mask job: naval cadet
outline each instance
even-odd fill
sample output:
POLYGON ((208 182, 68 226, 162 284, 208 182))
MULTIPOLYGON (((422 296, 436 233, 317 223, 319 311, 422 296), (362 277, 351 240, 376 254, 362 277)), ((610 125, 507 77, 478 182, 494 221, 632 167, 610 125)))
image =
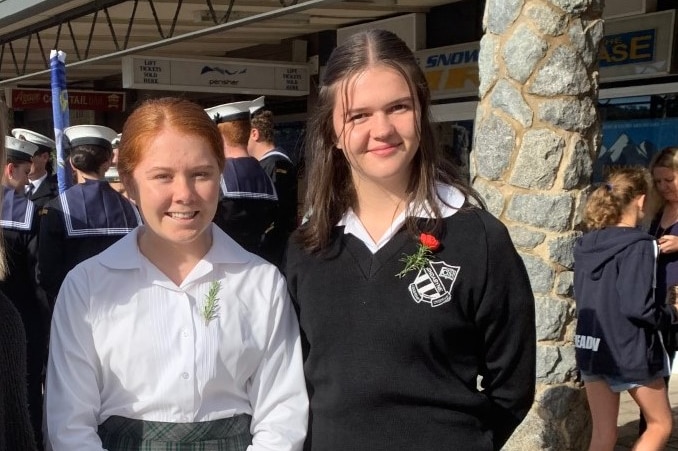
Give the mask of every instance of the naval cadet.
POLYGON ((248 153, 259 160, 260 165, 272 180, 274 184, 278 198, 278 205, 273 223, 266 232, 261 244, 261 255, 275 265, 280 266, 288 238, 297 226, 298 183, 296 166, 282 148, 275 145, 273 114, 270 110, 259 110, 254 113, 251 119, 251 130, 248 145, 248 153))
POLYGON ((252 112, 263 106, 263 96, 253 101, 244 101, 225 104, 206 109, 207 113, 217 125, 224 141, 225 167, 221 179, 221 196, 214 222, 240 245, 250 252, 261 255, 261 245, 264 234, 273 222, 278 199, 272 180, 264 171, 256 158, 251 157, 247 152, 247 145, 250 133, 250 117, 252 112))
POLYGON ((7 162, 3 174, 2 214, 0 223, 7 264, 7 275, 0 283, 0 289, 13 303, 22 318, 26 336, 27 372, 27 389, 30 419, 39 445, 42 441, 41 431, 42 417, 42 376, 46 358, 49 311, 44 298, 38 294, 36 279, 38 224, 36 206, 24 194, 33 155, 39 150, 37 145, 7 136, 5 140, 7 162))
POLYGON ((33 156, 31 168, 28 176, 29 180, 26 186, 26 195, 35 205, 38 211, 51 200, 58 195, 58 182, 56 174, 53 171, 53 167, 51 159, 52 154, 56 149, 55 141, 39 133, 23 128, 16 128, 12 130, 12 134, 15 138, 29 142, 36 145, 38 149, 33 156))
POLYGON ((67 273, 80 262, 101 252, 143 222, 136 208, 129 200, 113 189, 104 177, 112 159, 112 148, 111 141, 118 135, 115 131, 107 127, 93 125, 79 125, 64 129, 64 134, 69 142, 69 160, 79 182, 48 203, 45 210, 41 215, 38 275, 39 281, 52 304, 67 273))

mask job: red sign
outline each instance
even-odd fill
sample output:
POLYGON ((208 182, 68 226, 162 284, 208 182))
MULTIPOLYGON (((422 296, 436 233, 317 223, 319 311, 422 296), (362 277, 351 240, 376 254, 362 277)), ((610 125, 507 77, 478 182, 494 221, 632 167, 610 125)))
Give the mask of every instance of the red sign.
MULTIPOLYGON (((69 105, 69 109, 74 110, 83 110, 104 111, 121 112, 125 110, 125 93, 121 92, 91 91, 74 91, 68 90, 69 105)), ((43 89, 27 89, 13 88, 11 91, 11 108, 20 110, 31 109, 52 109, 51 96, 51 90, 43 89)))

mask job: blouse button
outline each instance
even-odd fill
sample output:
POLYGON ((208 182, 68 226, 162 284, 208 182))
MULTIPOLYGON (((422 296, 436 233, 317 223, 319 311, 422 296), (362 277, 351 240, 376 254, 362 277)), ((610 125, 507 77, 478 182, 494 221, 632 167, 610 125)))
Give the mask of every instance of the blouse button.
POLYGON ((189 333, 187 329, 183 329, 182 332, 182 336, 184 337, 188 337, 189 335, 189 333))
POLYGON ((189 374, 187 372, 183 372, 185 373, 181 373, 183 374, 181 375, 183 379, 187 379, 189 378, 189 374))

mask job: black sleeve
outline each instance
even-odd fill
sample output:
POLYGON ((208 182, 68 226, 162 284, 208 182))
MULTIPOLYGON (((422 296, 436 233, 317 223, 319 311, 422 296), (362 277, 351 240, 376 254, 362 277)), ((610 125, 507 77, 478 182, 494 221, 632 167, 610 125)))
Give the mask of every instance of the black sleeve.
POLYGON ((62 253, 66 243, 63 219, 60 211, 50 206, 51 202, 43 209, 40 220, 40 228, 38 244, 38 265, 37 278, 40 286, 45 292, 50 304, 50 308, 53 308, 60 286, 66 275, 67 271, 66 266, 62 258, 62 253))
POLYGON ((19 314, 8 299, 0 293, 0 320, 2 324, 0 331, 0 414, 3 425, 4 443, 7 450, 17 450, 36 451, 34 434, 29 417, 27 396, 26 343, 25 333, 19 314))
POLYGON ((500 222, 487 214, 484 220, 487 234, 487 263, 485 289, 476 313, 476 320, 484 339, 485 357, 485 368, 481 385, 492 404, 493 413, 488 416, 494 435, 494 448, 499 450, 526 416, 534 401, 536 380, 536 334, 534 297, 524 264, 514 247, 506 229, 500 222))

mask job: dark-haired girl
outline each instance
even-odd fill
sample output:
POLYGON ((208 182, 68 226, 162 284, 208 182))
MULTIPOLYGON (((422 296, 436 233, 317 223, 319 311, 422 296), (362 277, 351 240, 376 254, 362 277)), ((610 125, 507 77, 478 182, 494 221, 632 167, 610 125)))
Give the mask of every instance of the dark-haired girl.
POLYGON ((486 451, 500 448, 529 411, 534 396, 535 370, 534 300, 525 268, 504 227, 495 217, 468 202, 476 197, 469 185, 441 160, 441 148, 435 143, 428 113, 429 93, 426 81, 410 49, 395 35, 385 31, 373 30, 355 35, 334 51, 327 64, 314 113, 308 128, 309 181, 306 202, 308 221, 290 240, 285 268, 292 297, 297 306, 304 343, 306 377, 312 411, 306 449, 316 451, 370 451, 459 449, 486 451))

